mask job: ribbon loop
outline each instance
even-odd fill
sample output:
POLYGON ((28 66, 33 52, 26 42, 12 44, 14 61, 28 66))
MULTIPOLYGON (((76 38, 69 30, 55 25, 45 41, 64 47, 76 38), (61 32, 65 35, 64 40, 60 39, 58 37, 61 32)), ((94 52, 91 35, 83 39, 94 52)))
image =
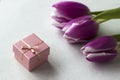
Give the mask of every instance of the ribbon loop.
POLYGON ((24 52, 25 54, 27 51, 31 51, 33 54, 37 54, 38 53, 37 49, 38 51, 39 45, 40 45, 44 42, 43 41, 40 43, 33 46, 30 45, 23 40, 20 40, 27 46, 22 46, 21 48, 24 52))

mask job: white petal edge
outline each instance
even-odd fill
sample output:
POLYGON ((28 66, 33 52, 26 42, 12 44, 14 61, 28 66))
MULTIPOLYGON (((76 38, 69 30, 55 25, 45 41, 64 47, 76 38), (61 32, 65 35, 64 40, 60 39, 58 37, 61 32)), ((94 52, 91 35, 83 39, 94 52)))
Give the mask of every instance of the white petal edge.
POLYGON ((56 21, 55 21, 51 24, 54 26, 58 27, 59 28, 63 28, 64 27, 66 23, 60 23, 56 21))
POLYGON ((61 14, 60 15, 56 8, 53 7, 53 11, 51 15, 52 16, 61 17, 68 20, 72 20, 72 18, 70 18, 61 14))
POLYGON ((83 53, 91 52, 95 52, 104 51, 111 50, 113 48, 103 49, 95 49, 91 47, 87 46, 89 47, 84 47, 84 46, 80 49, 84 52, 83 53))
POLYGON ((109 56, 114 55, 116 54, 106 53, 102 52, 104 53, 95 53, 97 54, 93 53, 87 55, 86 58, 90 59, 91 58, 104 56, 109 56))
POLYGON ((67 40, 71 43, 83 42, 87 42, 87 40, 83 40, 74 38, 64 34, 63 37, 67 39, 69 39, 67 40))
POLYGON ((70 30, 68 29, 78 25, 80 24, 78 23, 73 22, 72 24, 67 26, 62 29, 62 31, 66 32, 64 31, 69 32, 70 30))

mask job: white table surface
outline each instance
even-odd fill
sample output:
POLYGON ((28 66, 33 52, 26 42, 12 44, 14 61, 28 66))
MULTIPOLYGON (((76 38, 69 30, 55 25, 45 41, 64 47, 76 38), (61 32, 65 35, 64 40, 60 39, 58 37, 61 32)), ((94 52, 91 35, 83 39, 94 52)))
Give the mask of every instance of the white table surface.
MULTIPOLYGON (((62 36, 63 34, 57 29, 52 26, 52 21, 50 17, 50 15, 52 11, 51 5, 57 1, 61 1, 59 0, 0 0, 0 80, 120 80, 120 58, 119 56, 114 60, 108 63, 100 64, 95 64, 87 61, 82 54, 79 49, 80 49, 81 45, 77 45, 69 44, 62 36), (27 71, 22 65, 15 60, 14 55, 12 49, 12 44, 30 34, 32 33, 36 34, 48 44, 51 48, 51 50, 48 62, 41 66, 37 69, 32 72, 27 71)), ((118 7, 120 6, 120 0, 75 0, 86 4, 92 11, 108 9, 118 7)), ((110 35, 120 33, 120 20, 111 20, 100 25, 99 36, 105 35, 110 35)))

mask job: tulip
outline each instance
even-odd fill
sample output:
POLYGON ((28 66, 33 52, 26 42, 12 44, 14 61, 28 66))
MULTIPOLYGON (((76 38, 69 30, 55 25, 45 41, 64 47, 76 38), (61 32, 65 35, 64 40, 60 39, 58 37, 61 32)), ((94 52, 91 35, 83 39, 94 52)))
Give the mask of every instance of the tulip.
POLYGON ((90 40, 95 37, 97 33, 99 28, 99 24, 94 20, 93 20, 91 16, 82 16, 84 17, 80 17, 72 20, 67 23, 62 30, 66 33, 64 33, 64 38, 65 38, 71 43, 86 42, 90 40))
POLYGON ((109 61, 113 59, 117 56, 117 52, 115 48, 116 48, 117 44, 117 41, 114 37, 110 36, 105 36, 97 38, 83 46, 81 49, 87 60, 93 62, 105 62, 109 61))
POLYGON ((81 3, 76 2, 72 1, 61 1, 63 2, 59 2, 52 5, 54 6, 52 6, 55 10, 53 14, 52 13, 52 17, 56 22, 54 24, 56 27, 62 29, 67 22, 73 19, 86 15, 88 15, 88 14, 90 11, 88 7, 81 3))

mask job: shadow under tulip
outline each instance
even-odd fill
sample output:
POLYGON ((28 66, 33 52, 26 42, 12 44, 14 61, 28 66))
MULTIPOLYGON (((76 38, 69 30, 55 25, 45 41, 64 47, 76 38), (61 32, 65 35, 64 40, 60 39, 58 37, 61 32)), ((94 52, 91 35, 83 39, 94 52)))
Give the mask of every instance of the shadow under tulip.
POLYGON ((117 54, 116 58, 113 59, 113 60, 106 63, 92 63, 94 62, 90 63, 91 68, 94 68, 91 70, 95 70, 99 72, 100 74, 100 72, 105 73, 112 73, 116 72, 114 73, 120 72, 120 49, 117 50, 117 54))
POLYGON ((102 72, 107 73, 109 73, 113 72, 111 73, 116 72, 114 73, 120 72, 120 55, 118 55, 114 60, 106 63, 91 63, 92 68, 98 71, 99 73, 99 71, 102 72))

